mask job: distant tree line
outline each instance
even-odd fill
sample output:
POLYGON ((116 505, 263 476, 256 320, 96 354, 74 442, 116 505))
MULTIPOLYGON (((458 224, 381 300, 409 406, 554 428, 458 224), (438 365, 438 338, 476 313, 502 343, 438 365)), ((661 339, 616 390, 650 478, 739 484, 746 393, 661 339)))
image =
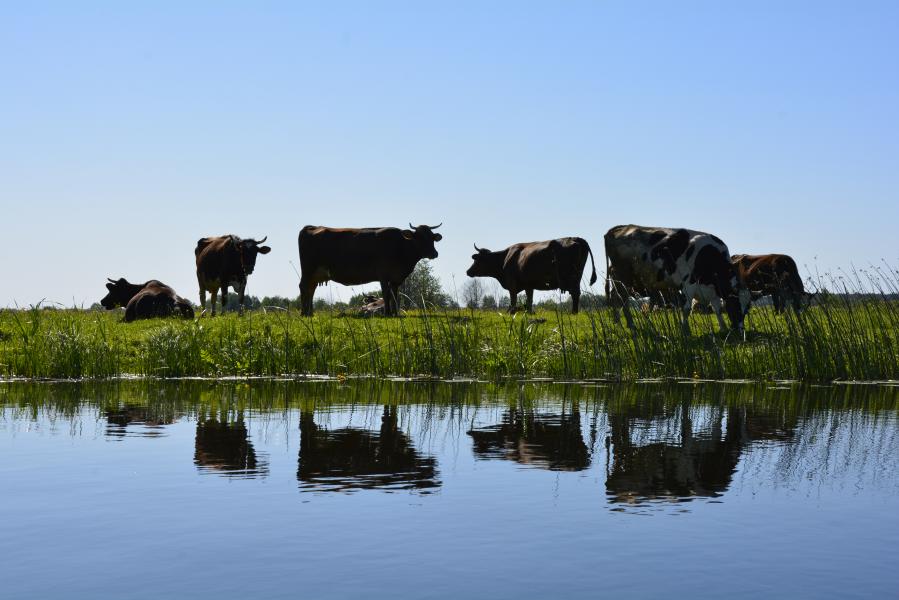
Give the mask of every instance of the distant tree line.
MULTIPOLYGON (((399 290, 401 307, 408 309, 455 308, 464 307, 471 310, 506 310, 510 305, 509 293, 494 285, 493 292, 488 291, 481 278, 469 278, 461 288, 458 299, 444 290, 439 279, 434 273, 430 261, 421 260, 399 290)), ((377 286, 354 294, 346 301, 330 301, 319 296, 314 302, 314 311, 353 311, 366 304, 366 297, 381 297, 381 289, 377 286)), ((822 287, 816 294, 816 302, 839 301, 853 303, 876 299, 891 301, 899 301, 899 293, 833 293, 822 287)), ((252 295, 245 298, 246 310, 300 309, 299 297, 267 296, 260 298, 252 295)), ((571 302, 569 294, 562 295, 557 292, 534 303, 536 309, 570 312, 571 302)), ((581 295, 581 308, 587 310, 607 307, 605 295, 588 293, 581 295)), ((237 293, 230 292, 224 311, 237 311, 239 307, 237 293)), ((518 305, 523 306, 525 302, 525 295, 522 291, 518 298, 518 305)), ((765 298, 755 302, 758 306, 770 303, 769 299, 765 298)), ((90 310, 103 310, 99 303, 93 303, 90 310)), ((41 308, 53 310, 54 306, 45 305, 41 308)))

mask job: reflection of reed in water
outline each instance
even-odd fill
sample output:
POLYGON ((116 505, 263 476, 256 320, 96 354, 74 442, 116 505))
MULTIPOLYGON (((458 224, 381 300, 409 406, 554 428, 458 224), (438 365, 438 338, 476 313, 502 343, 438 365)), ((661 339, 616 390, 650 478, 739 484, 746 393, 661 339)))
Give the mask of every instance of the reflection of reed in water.
POLYGON ((196 430, 194 462, 202 472, 215 473, 228 477, 246 478, 263 477, 268 474, 268 466, 266 461, 258 459, 252 443, 249 439, 247 428, 241 414, 232 422, 228 422, 224 417, 221 421, 214 417, 198 421, 196 430))
POLYGON ((412 490, 424 493, 441 485, 434 458, 420 455, 406 434, 398 429, 396 406, 384 406, 380 430, 376 432, 359 428, 347 427, 330 431, 315 424, 313 411, 302 411, 300 419, 301 437, 297 476, 302 491, 352 491, 360 489, 412 490))
POLYGON ((149 406, 141 405, 124 404, 117 406, 112 406, 103 410, 107 425, 105 433, 107 437, 120 438, 128 436, 151 437, 165 435, 164 426, 174 423, 176 419, 175 413, 167 412, 161 412, 149 406), (127 430, 132 425, 141 426, 136 430, 127 430))
POLYGON ((784 443, 793 440, 797 420, 784 414, 748 406, 741 407, 717 405, 691 407, 690 399, 684 399, 678 410, 647 418, 635 418, 633 408, 609 413, 611 467, 607 473, 606 489, 610 503, 637 503, 654 500, 688 501, 696 497, 718 498, 729 486, 742 453, 751 443, 762 441, 784 443), (698 416, 711 426, 697 433, 693 423, 698 416))
POLYGON ((539 414, 532 410, 513 409, 505 413, 501 424, 467 431, 473 440, 473 452, 478 459, 504 459, 535 467, 552 470, 575 471, 586 469, 590 464, 590 452, 583 440, 581 430, 580 412, 576 410, 567 414, 539 414))

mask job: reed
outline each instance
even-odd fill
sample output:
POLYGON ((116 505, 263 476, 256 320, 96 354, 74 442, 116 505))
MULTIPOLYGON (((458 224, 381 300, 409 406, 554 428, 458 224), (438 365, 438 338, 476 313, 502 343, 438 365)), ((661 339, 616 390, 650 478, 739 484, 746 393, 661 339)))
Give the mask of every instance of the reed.
POLYGON ((356 318, 325 310, 305 319, 295 311, 269 310, 185 321, 175 318, 122 323, 120 313, 35 308, 0 311, 0 376, 8 378, 104 378, 128 374, 157 377, 281 375, 474 377, 483 379, 528 378, 635 380, 642 378, 675 378, 836 381, 899 379, 899 305, 895 272, 861 272, 828 280, 827 293, 822 286, 814 304, 803 312, 777 314, 769 307, 754 307, 747 318, 746 337, 719 334, 713 315, 691 315, 691 337, 683 337, 677 310, 635 311, 634 331, 616 322, 610 309, 596 309, 573 315, 563 310, 539 311, 534 315, 463 309, 411 311, 399 318, 356 318))

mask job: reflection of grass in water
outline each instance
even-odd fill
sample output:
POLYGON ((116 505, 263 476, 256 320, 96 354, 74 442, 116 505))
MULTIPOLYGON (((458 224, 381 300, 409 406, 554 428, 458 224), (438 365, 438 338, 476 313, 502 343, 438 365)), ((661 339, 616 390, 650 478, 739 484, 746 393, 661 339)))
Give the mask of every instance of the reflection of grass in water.
MULTIPOLYGON (((465 420, 463 409, 500 406, 524 410, 540 410, 550 407, 585 411, 596 416, 598 412, 627 413, 644 416, 673 414, 685 404, 743 408, 769 408, 789 417, 814 412, 859 410, 871 415, 895 419, 899 410, 899 386, 879 385, 839 385, 822 386, 791 384, 784 389, 764 383, 630 383, 599 386, 572 384, 509 382, 472 383, 408 382, 365 379, 340 383, 336 381, 289 381, 127 380, 54 383, 26 382, 0 383, 0 405, 34 416, 44 410, 63 417, 74 415, 84 403, 108 412, 140 406, 144 419, 167 424, 188 413, 228 421, 245 414, 260 418, 277 418, 279 411, 300 410, 325 415, 332 409, 371 409, 371 414, 360 412, 360 422, 372 429, 380 423, 381 407, 424 405, 423 423, 446 418, 465 420)), ((404 409, 397 411, 400 426, 404 422, 404 409)))
POLYGON ((754 308, 748 318, 746 340, 719 334, 712 315, 692 315, 693 337, 683 337, 676 311, 635 312, 635 334, 616 322, 607 309, 574 314, 546 311, 534 315, 468 311, 412 312, 398 319, 360 319, 323 312, 312 318, 300 318, 297 313, 257 312, 241 317, 234 314, 199 320, 160 319, 124 324, 117 314, 66 310, 0 311, 0 377, 106 377, 126 373, 160 377, 274 375, 288 374, 472 376, 496 380, 507 377, 603 378, 627 380, 645 377, 672 377, 827 380, 899 378, 899 303, 880 296, 850 301, 841 296, 829 296, 797 317, 791 311, 780 316, 768 307, 754 308))

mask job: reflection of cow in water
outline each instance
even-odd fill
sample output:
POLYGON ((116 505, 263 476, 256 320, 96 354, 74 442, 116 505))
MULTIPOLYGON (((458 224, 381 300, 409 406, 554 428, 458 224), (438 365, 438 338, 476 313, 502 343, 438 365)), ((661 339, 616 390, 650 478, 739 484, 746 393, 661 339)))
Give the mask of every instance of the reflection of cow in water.
POLYGON ((146 406, 131 404, 124 404, 117 407, 103 410, 107 423, 106 436, 120 438, 129 435, 133 436, 150 437, 164 435, 164 426, 174 423, 177 415, 167 413, 163 414, 159 411, 146 406), (128 425, 138 425, 143 427, 136 431, 128 431, 128 425))
POLYGON ((351 427, 330 431, 315 425, 313 412, 301 412, 300 423, 301 435, 298 470, 297 475, 301 488, 307 491, 351 491, 359 489, 422 490, 439 487, 435 458, 421 456, 407 436, 398 429, 396 407, 384 406, 380 432, 351 427))
POLYGON ((468 431, 473 440, 475 456, 482 459, 505 459, 532 466, 553 470, 573 471, 585 469, 590 465, 590 453, 582 438, 579 410, 569 414, 539 415, 533 412, 518 409, 505 412, 502 424, 468 431))
POLYGON ((792 438, 795 424, 771 414, 752 414, 751 409, 711 407, 711 430, 701 434, 695 434, 689 410, 689 403, 685 403, 679 413, 679 443, 671 443, 671 439, 659 439, 646 443, 634 443, 632 433, 637 430, 649 431, 660 422, 641 421, 625 413, 610 413, 612 465, 607 477, 606 488, 610 502, 638 503, 642 501, 663 499, 684 501, 697 497, 715 498, 721 495, 729 486, 742 452, 750 443, 765 440, 784 441, 792 438))
POLYGON ((253 477, 266 475, 268 470, 266 462, 257 458, 255 450, 249 438, 246 426, 242 419, 232 422, 219 421, 213 418, 198 421, 196 430, 194 462, 201 471, 215 472, 228 477, 253 477))

